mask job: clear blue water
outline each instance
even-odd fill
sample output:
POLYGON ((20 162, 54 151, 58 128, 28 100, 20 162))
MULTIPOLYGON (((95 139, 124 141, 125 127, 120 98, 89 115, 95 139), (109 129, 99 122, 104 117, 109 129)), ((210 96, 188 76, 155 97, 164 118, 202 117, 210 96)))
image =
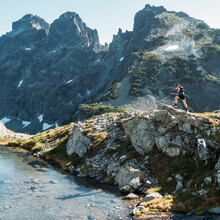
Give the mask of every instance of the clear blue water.
POLYGON ((45 220, 74 219, 91 220, 95 219, 99 220, 110 219, 131 219, 128 208, 114 190, 114 188, 103 188, 103 185, 98 185, 98 183, 93 183, 88 179, 78 179, 51 166, 43 161, 37 160, 28 153, 12 151, 5 147, 0 147, 0 219, 15 220, 45 220))

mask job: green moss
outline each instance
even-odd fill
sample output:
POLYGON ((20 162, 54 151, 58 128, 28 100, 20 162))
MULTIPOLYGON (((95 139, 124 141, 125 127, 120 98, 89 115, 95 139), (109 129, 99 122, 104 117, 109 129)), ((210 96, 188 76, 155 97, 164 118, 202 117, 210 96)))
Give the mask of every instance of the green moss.
POLYGON ((176 182, 175 177, 172 182, 167 183, 167 179, 177 174, 177 173, 183 176, 184 180, 187 181, 192 179, 193 180, 192 184, 198 186, 202 184, 207 176, 214 176, 215 172, 214 167, 217 162, 217 159, 214 160, 212 159, 209 160, 207 165, 204 164, 204 161, 196 160, 191 155, 185 154, 180 154, 179 156, 171 157, 155 148, 154 148, 152 152, 148 154, 150 157, 149 162, 150 166, 147 167, 150 168, 152 175, 155 175, 159 180, 161 188, 161 193, 171 193, 175 190, 176 182), (166 167, 166 169, 162 168, 166 167), (160 163, 157 162, 160 161, 160 163))
MULTIPOLYGON (((147 203, 143 204, 151 209, 157 207, 158 210, 161 206, 164 211, 168 208, 170 211, 187 212, 192 210, 192 209, 199 213, 205 212, 211 208, 215 207, 220 205, 220 192, 216 188, 215 184, 208 184, 204 185, 204 178, 211 176, 214 181, 216 172, 214 168, 218 158, 216 159, 210 159, 206 165, 204 161, 197 160, 199 159, 191 156, 193 155, 184 154, 174 157, 170 157, 164 153, 155 148, 148 154, 149 158, 149 163, 147 167, 151 174, 149 175, 156 177, 158 180, 157 191, 163 195, 164 193, 173 194, 168 199, 172 200, 169 204, 169 208, 165 205, 163 200, 157 199, 153 200, 152 203, 147 203), (193 180, 191 186, 184 191, 180 190, 176 193, 172 193, 175 191, 177 182, 175 178, 175 174, 180 174, 183 178, 185 185, 189 180, 193 180), (203 185, 203 189, 207 189, 208 193, 203 195, 195 195, 191 193, 198 192, 201 188, 202 183, 203 185), (172 176, 172 180, 168 182, 167 178, 172 176)), ((155 190, 155 187, 147 191, 148 194, 155 190)))
POLYGON ((105 101, 107 101, 111 99, 117 99, 118 97, 118 93, 120 85, 120 84, 121 83, 118 82, 114 83, 110 91, 111 92, 100 100, 105 101))
POLYGON ((216 44, 210 43, 211 44, 207 44, 205 45, 201 48, 204 54, 203 60, 204 59, 206 61, 212 60, 212 59, 220 56, 220 46, 216 44))
POLYGON ((154 50, 159 47, 164 45, 168 42, 168 38, 166 37, 164 36, 166 35, 160 35, 162 36, 151 38, 149 38, 145 39, 146 44, 147 48, 149 48, 150 51, 154 50))
POLYGON ((180 77, 186 75, 184 74, 188 74, 190 75, 195 74, 195 70, 197 73, 197 65, 193 62, 194 61, 190 62, 182 58, 178 57, 175 57, 170 59, 163 65, 165 69, 170 75, 175 74, 175 76, 180 77))
POLYGON ((69 160, 70 158, 68 154, 66 152, 66 146, 67 140, 64 141, 57 146, 47 151, 44 151, 42 156, 45 157, 52 156, 56 156, 58 159, 63 160, 69 160))
POLYGON ((181 22, 181 18, 180 20, 179 16, 176 16, 175 13, 172 13, 164 12, 156 16, 162 27, 166 26, 164 27, 169 28, 181 22))
POLYGON ((34 147, 31 149, 32 153, 33 153, 37 152, 41 150, 46 146, 42 143, 36 142, 38 143, 35 143, 34 147))
POLYGON ((209 81, 212 82, 219 84, 220 84, 220 77, 214 76, 210 74, 205 74, 207 75, 204 75, 201 79, 205 82, 209 81))
POLYGON ((97 115, 105 113, 114 112, 122 112, 126 111, 126 109, 122 107, 114 106, 110 106, 97 103, 93 103, 91 104, 85 104, 80 107, 80 111, 88 117, 90 117, 94 115, 97 115))
POLYGON ((84 130, 81 132, 85 135, 89 134, 87 133, 92 133, 93 131, 93 129, 92 128, 88 128, 84 130))
POLYGON ((108 135, 108 133, 106 132, 102 132, 100 133, 96 133, 92 134, 92 140, 95 141, 102 141, 106 139, 108 135))
POLYGON ((135 69, 132 72, 130 78, 130 83, 131 87, 129 91, 129 95, 136 96, 136 97, 144 95, 141 90, 145 87, 146 81, 149 81, 153 82, 155 81, 154 77, 158 71, 158 70, 162 63, 162 61, 159 55, 147 52, 143 52, 139 54, 141 61, 137 64, 135 69))
POLYGON ((171 75, 174 75, 177 80, 181 80, 184 81, 184 78, 186 82, 190 80, 191 81, 206 81, 219 82, 219 78, 209 75, 203 75, 200 73, 202 72, 197 69, 198 67, 195 59, 193 58, 195 57, 190 56, 188 60, 184 59, 180 57, 175 57, 168 60, 163 66, 167 73, 171 75))
POLYGON ((197 28, 202 29, 203 29, 207 30, 209 27, 206 23, 202 22, 198 24, 197 28))

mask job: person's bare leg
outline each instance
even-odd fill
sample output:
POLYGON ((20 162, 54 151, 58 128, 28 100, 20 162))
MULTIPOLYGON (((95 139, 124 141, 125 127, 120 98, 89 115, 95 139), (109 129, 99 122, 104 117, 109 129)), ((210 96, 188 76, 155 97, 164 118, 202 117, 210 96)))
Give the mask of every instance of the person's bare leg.
POLYGON ((182 101, 186 109, 188 109, 188 107, 185 100, 182 99, 182 101))
POLYGON ((177 105, 177 102, 179 98, 178 96, 175 96, 175 105, 177 105))

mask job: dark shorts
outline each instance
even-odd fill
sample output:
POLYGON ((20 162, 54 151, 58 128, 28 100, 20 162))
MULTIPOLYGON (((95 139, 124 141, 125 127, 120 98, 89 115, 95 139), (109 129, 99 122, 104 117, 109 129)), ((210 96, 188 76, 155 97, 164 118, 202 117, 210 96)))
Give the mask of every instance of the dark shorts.
POLYGON ((178 95, 179 98, 183 100, 185 100, 185 95, 178 95))

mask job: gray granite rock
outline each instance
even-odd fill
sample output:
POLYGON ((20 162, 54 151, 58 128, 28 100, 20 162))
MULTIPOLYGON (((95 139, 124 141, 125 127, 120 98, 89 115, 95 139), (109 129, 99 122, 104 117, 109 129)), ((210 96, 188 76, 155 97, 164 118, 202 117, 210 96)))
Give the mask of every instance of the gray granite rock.
POLYGON ((156 192, 155 192, 153 193, 152 193, 148 195, 147 195, 143 198, 141 202, 146 202, 152 200, 156 198, 162 198, 162 195, 160 193, 156 192))

